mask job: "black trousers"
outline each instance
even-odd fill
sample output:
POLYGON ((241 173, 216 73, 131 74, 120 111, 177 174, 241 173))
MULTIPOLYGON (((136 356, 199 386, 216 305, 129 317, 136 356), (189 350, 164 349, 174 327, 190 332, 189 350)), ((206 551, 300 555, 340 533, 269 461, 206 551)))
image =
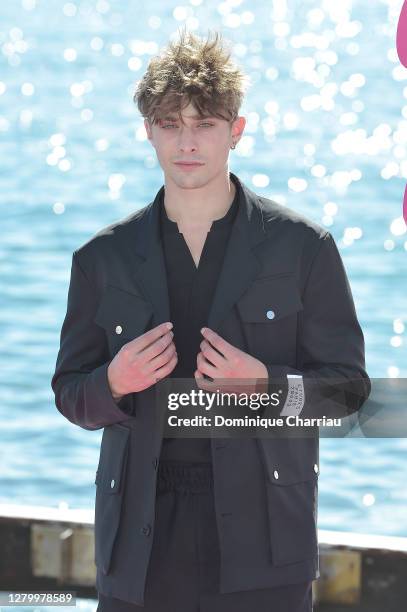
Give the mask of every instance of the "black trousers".
POLYGON ((219 548, 214 505, 212 463, 192 463, 168 461, 161 461, 158 469, 156 512, 153 546, 147 576, 144 607, 98 593, 99 603, 96 612, 276 612, 312 612, 312 581, 271 588, 219 594, 219 548))

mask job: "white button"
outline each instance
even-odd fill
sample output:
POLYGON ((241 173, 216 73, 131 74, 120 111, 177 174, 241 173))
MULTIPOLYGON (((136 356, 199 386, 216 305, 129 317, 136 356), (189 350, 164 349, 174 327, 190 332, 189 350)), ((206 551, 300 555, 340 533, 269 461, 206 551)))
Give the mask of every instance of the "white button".
POLYGON ((318 473, 318 465, 316 464, 314 464, 314 469, 315 473, 318 473))
POLYGON ((118 326, 116 326, 115 330, 117 334, 121 334, 122 332, 122 328, 119 324, 118 326))
POLYGON ((115 480, 113 479, 112 479, 110 484, 111 488, 114 488, 115 484, 115 480))
POLYGON ((276 479, 280 478, 279 477, 278 471, 276 470, 274 470, 274 474, 273 472, 275 479, 276 479))
POLYGON ((275 316, 275 314, 273 310, 268 310, 266 313, 267 318, 269 319, 273 319, 275 316))

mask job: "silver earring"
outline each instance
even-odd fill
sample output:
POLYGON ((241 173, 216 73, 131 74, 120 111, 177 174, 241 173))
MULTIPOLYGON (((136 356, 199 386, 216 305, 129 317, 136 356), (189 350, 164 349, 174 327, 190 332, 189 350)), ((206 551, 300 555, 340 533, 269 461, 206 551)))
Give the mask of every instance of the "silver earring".
POLYGON ((231 149, 235 149, 236 145, 236 144, 234 141, 231 146, 231 149))

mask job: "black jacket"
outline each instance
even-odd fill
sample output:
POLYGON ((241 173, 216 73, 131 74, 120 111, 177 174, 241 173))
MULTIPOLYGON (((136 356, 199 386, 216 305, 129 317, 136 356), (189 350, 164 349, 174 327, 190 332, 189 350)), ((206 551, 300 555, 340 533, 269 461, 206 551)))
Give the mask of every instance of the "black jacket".
MULTIPOLYGON (((69 420, 87 430, 104 428, 96 480, 95 537, 96 587, 104 594, 142 604, 154 529, 156 474, 162 439, 161 422, 156 400, 157 386, 126 396, 116 405, 107 383, 107 367, 121 346, 169 318, 168 298, 162 249, 159 237, 158 201, 163 185, 152 203, 100 231, 73 253, 67 308, 52 385, 58 410, 69 420)), ((207 324, 232 344, 265 362, 270 376, 300 386, 300 392, 282 408, 284 415, 339 417, 356 412, 370 394, 370 381, 365 369, 363 334, 356 315, 351 291, 338 249, 330 232, 294 211, 267 198, 258 196, 231 173, 244 191, 228 245, 207 324), (287 380, 287 375, 300 377, 287 380)), ((221 593, 269 587, 318 578, 317 507, 319 464, 318 435, 296 439, 288 436, 211 439, 216 515, 221 552, 221 593)))

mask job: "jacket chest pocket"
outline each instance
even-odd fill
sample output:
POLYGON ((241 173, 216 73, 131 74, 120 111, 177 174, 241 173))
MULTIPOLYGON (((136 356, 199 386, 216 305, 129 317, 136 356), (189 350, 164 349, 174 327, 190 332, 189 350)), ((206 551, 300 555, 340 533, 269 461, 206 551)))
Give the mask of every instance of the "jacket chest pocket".
POLYGON ((295 359, 297 333, 298 315, 303 309, 300 293, 295 275, 283 273, 255 280, 248 290, 239 300, 236 304, 249 350, 250 354, 261 360, 268 362, 287 363, 295 359))
MULTIPOLYGON (((276 444, 276 439, 264 440, 258 439, 265 468, 265 482, 270 544, 272 561, 273 565, 279 566, 318 557, 318 533, 317 529, 318 507, 318 486, 319 466, 313 453, 306 454, 302 460, 298 457, 281 459, 269 444, 276 444)), ((295 440, 300 444, 302 440, 295 440)))
POLYGON ((153 314, 153 309, 150 303, 140 296, 111 285, 107 285, 94 318, 94 322, 105 329, 109 349, 111 356, 115 355, 123 345, 143 334, 146 330, 153 314))
POLYGON ((114 544, 116 539, 121 518, 122 502, 124 493, 130 429, 120 424, 115 424, 104 429, 101 445, 99 461, 95 479, 96 489, 95 516, 95 563, 105 574, 109 573, 114 544))

